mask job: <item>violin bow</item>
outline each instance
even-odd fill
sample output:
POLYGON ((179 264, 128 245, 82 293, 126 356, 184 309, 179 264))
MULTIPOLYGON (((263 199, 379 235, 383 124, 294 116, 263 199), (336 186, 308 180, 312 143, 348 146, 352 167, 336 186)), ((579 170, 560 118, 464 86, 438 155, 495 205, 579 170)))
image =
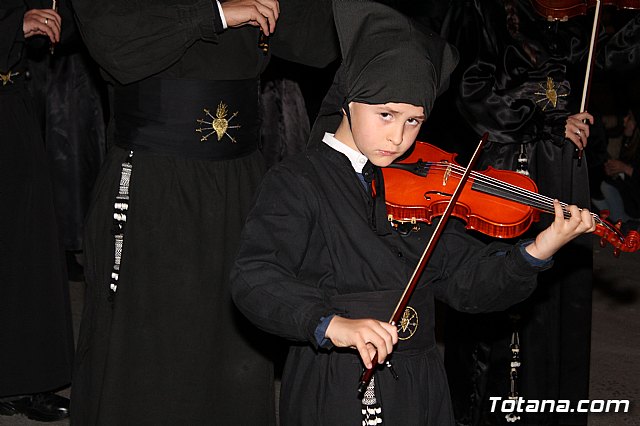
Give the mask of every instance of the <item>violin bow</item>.
MULTIPOLYGON (((592 30, 589 49, 582 95, 580 110, 580 112, 584 112, 588 102, 591 78, 592 78, 593 70, 592 63, 596 42, 597 31, 600 23, 600 14, 602 6, 601 0, 596 0, 595 12, 594 17, 592 30)), ((583 149, 578 149, 578 166, 581 165, 583 154, 583 149)))
MULTIPOLYGON (((427 263, 435 249, 435 245, 440 237, 467 180, 470 175, 480 153, 488 138, 488 133, 485 132, 482 137, 452 196, 425 249, 393 313, 389 321, 389 323, 395 326, 398 322, 407 306, 408 302, 416 287, 419 279, 427 263)), ((358 394, 363 395, 370 381, 377 364, 377 355, 372 358, 372 367, 364 370, 361 376, 358 388, 358 394)))
MULTIPOLYGON (((52 5, 51 9, 55 11, 57 11, 57 0, 52 0, 52 5)), ((49 48, 50 54, 52 55, 54 54, 55 44, 52 42, 49 48)))

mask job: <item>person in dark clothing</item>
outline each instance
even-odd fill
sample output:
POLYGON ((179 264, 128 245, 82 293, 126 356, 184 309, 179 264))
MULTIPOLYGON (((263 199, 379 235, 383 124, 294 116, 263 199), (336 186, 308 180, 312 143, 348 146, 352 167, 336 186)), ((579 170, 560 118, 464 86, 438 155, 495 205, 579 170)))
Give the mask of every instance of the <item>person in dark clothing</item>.
POLYGON ((108 131, 110 149, 97 181, 85 229, 85 244, 87 293, 80 332, 72 396, 72 422, 83 425, 202 425, 275 424, 273 366, 256 330, 236 310, 229 295, 228 276, 241 227, 265 167, 258 148, 260 124, 258 116, 259 76, 272 55, 321 67, 337 57, 330 7, 326 1, 231 0, 219 3, 211 0, 111 0, 103 2, 74 0, 74 8, 83 40, 108 79, 112 114, 108 131))
POLYGON ((410 304, 416 326, 408 336, 386 322, 434 229, 425 225, 414 235, 404 237, 395 232, 387 219, 381 170, 405 153, 413 144, 423 121, 430 114, 436 94, 441 90, 457 60, 453 49, 435 36, 421 31, 409 18, 384 5, 370 1, 342 0, 334 1, 334 16, 344 59, 328 101, 342 98, 344 115, 337 128, 331 128, 305 153, 285 159, 268 171, 246 222, 232 274, 232 297, 240 309, 256 326, 292 341, 282 378, 280 415, 281 425, 359 424, 424 425, 452 425, 453 419, 446 379, 434 335, 434 297, 467 312, 503 309, 527 297, 535 287, 536 272, 548 268, 555 250, 580 234, 596 229, 589 212, 570 206, 571 220, 564 220, 557 201, 555 222, 534 239, 511 245, 496 242, 486 246, 465 233, 461 222, 449 222, 410 304), (363 365, 369 369, 376 352, 380 364, 391 354, 398 381, 385 371, 376 372, 361 401, 356 390, 363 365), (375 199, 369 194, 371 177, 375 176, 375 199))
POLYGON ((70 385, 73 359, 73 339, 68 286, 63 252, 59 238, 55 215, 51 181, 43 142, 32 99, 27 86, 26 51, 30 42, 60 42, 61 20, 57 12, 44 3, 19 0, 7 0, 0 4, 0 165, 0 177, 3 183, 0 189, 0 203, 3 207, 0 223, 0 343, 0 415, 23 414, 32 419, 40 421, 56 421, 68 416, 69 400, 52 392, 70 385))
POLYGON ((52 49, 48 43, 40 43, 38 47, 31 45, 27 52, 27 64, 31 76, 29 89, 34 99, 51 171, 58 226, 67 260, 67 273, 70 281, 80 282, 84 281, 82 265, 78 262, 82 248, 84 219, 86 215, 92 188, 106 152, 106 137, 103 106, 105 100, 104 85, 100 80, 96 64, 91 60, 82 42, 74 22, 74 17, 68 0, 57 0, 56 9, 65 24, 60 42, 52 49))
POLYGON ((623 133, 620 153, 618 158, 609 158, 602 167, 606 177, 600 184, 603 200, 593 200, 594 205, 602 210, 607 209, 612 220, 617 221, 629 222, 633 228, 637 228, 637 223, 640 219, 640 179, 638 171, 640 167, 640 129, 637 124, 637 118, 640 114, 640 108, 634 108, 627 113, 623 120, 623 133))
MULTIPOLYGON (((489 142, 478 163, 478 169, 495 168, 526 173, 534 180, 540 193, 585 208, 591 205, 588 170, 593 158, 578 159, 575 150, 585 148, 593 119, 591 115, 579 110, 593 17, 579 16, 564 22, 549 22, 545 16, 539 15, 529 1, 497 0, 453 0, 441 33, 460 50, 461 64, 456 70, 447 98, 451 101, 442 125, 449 131, 448 140, 473 141, 485 132, 489 132, 489 142)), ((449 309, 446 316, 445 345, 445 360, 457 422, 461 425, 493 425, 510 423, 503 412, 492 411, 490 397, 520 397, 526 399, 567 399, 575 405, 579 400, 588 398, 589 384, 591 320, 592 241, 588 236, 573 241, 557 253, 554 267, 540 274, 538 288, 528 300, 505 312, 484 316, 468 316, 449 309), (514 362, 511 344, 519 340, 519 360, 514 362), (519 363, 517 378, 511 380, 510 363, 519 363)), ((522 424, 587 424, 586 412, 559 413, 546 411, 542 413, 519 413, 522 424)), ((601 45, 607 53, 605 64, 622 60, 621 49, 607 50, 612 42, 601 45)), ((543 217, 531 229, 532 234, 549 225, 549 217, 543 217)), ((624 38, 615 36, 611 39, 625 46, 624 38)))

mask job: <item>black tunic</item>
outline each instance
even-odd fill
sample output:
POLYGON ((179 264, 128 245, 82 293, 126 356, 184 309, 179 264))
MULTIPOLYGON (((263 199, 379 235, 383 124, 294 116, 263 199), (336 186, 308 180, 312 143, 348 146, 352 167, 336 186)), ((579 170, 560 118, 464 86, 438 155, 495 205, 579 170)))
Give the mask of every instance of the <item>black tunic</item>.
MULTIPOLYGON (((359 358, 353 351, 340 349, 328 350, 319 348, 313 333, 322 318, 335 313, 349 317, 374 317, 387 321, 433 229, 425 225, 420 233, 406 238, 391 231, 385 216, 376 219, 387 232, 374 232, 368 223, 373 205, 346 156, 321 143, 308 152, 285 160, 270 170, 263 181, 256 203, 247 220, 232 275, 232 291, 234 300, 244 314, 262 329, 293 341, 282 378, 280 418, 283 425, 340 424, 357 424, 361 421, 360 404, 356 388, 361 369, 359 358)), ((535 287, 536 269, 526 262, 518 248, 499 243, 486 246, 466 234, 460 222, 451 221, 424 273, 424 281, 410 303, 420 305, 419 332, 421 345, 401 341, 393 355, 394 366, 401 379, 394 381, 386 370, 375 374, 386 424, 394 425, 453 424, 453 420, 445 374, 434 336, 434 296, 465 312, 502 309, 525 298, 535 287)))
MULTIPOLYGON (((240 230, 265 166, 257 150, 236 158, 205 159, 191 157, 184 146, 173 144, 171 153, 134 149, 129 204, 117 293, 109 300, 111 270, 114 264, 113 209, 122 163, 128 156, 117 133, 113 135, 113 146, 99 176, 87 221, 85 239, 87 295, 77 352, 78 359, 72 392, 72 422, 82 425, 157 424, 229 425, 275 423, 273 370, 265 349, 260 346, 260 335, 235 309, 230 298, 227 281, 240 230)), ((173 84, 190 86, 228 80, 248 82, 256 87, 253 103, 257 106, 258 78, 269 58, 258 46, 258 29, 248 26, 216 33, 213 20, 218 8, 211 0, 111 1, 74 0, 80 31, 91 53, 113 83, 114 129, 120 130, 118 111, 131 82, 141 85, 159 80, 170 93, 173 84)), ((331 33, 329 8, 323 1, 306 5, 282 2, 276 33, 270 39, 270 51, 316 65, 329 62, 335 55, 331 33), (299 31, 293 43, 287 37, 288 31, 299 31), (304 43, 317 42, 315 51, 304 43), (330 30, 318 36, 316 29, 330 30)), ((158 116, 145 118, 147 124, 154 124, 160 136, 176 133, 161 112, 176 105, 158 104, 158 116)), ((186 133, 175 136, 201 147, 194 114, 186 133)), ((207 142, 222 147, 257 145, 257 140, 239 140, 235 143, 226 139, 207 142)), ((135 145, 139 126, 129 133, 135 145)), ((216 109, 219 99, 211 99, 207 107, 216 109)))
MULTIPOLYGON (((45 143, 53 178, 54 196, 58 221, 64 248, 70 251, 82 250, 84 220, 87 212, 91 192, 106 152, 106 136, 103 106, 106 102, 104 85, 100 80, 97 67, 79 41, 80 36, 76 34, 76 38, 68 41, 63 38, 55 48, 55 55, 50 55, 48 43, 29 56, 29 68, 32 76, 30 88, 36 99, 43 126, 45 143)), ((62 15, 64 29, 73 28, 73 15, 62 15)))
POLYGON ((25 55, 26 45, 23 33, 23 17, 28 8, 24 0, 6 0, 0 6, 0 73, 19 72, 18 76, 13 77, 14 83, 0 84, 0 203, 2 210, 0 217, 0 343, 0 396, 21 395, 52 390, 70 384, 73 353, 73 337, 66 270, 55 217, 51 181, 39 125, 25 79, 25 55))
MULTIPOLYGON (((564 137, 567 117, 578 111, 591 25, 587 17, 578 17, 567 22, 550 23, 536 13, 529 1, 478 1, 456 0, 452 5, 443 30, 460 51, 461 62, 453 77, 450 92, 457 111, 450 111, 452 117, 461 117, 471 130, 471 134, 456 140, 469 140, 470 149, 479 134, 489 132, 489 144, 480 160, 479 168, 491 167, 516 171, 521 148, 528 159, 528 169, 541 194, 588 208, 590 204, 587 154, 580 165, 574 155, 574 145, 564 137)), ((521 317, 517 328, 520 332, 522 364, 517 384, 520 397, 532 399, 583 399, 588 397, 592 273, 591 236, 583 236, 571 242, 557 253, 555 267, 541 275, 538 289, 526 303, 510 313, 521 317)), ((482 318, 461 316, 452 311, 447 321, 446 361, 457 421, 461 424, 505 424, 504 414, 489 412, 491 396, 507 396, 509 389, 508 371, 511 354, 509 347, 513 326, 507 314, 482 318)), ((522 422, 535 424, 556 421, 554 413, 536 414, 524 413, 522 422)), ((566 421, 585 422, 586 415, 566 414, 566 421)), ((546 214, 533 232, 547 226, 553 218, 546 214)))

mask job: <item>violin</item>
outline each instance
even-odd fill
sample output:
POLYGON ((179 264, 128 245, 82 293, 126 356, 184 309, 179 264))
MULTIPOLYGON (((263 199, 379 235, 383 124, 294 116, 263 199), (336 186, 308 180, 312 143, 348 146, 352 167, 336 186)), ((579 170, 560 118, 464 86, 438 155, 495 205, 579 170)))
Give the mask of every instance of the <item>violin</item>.
MULTIPOLYGON (((480 172, 472 171, 450 214, 466 222, 466 227, 496 238, 513 238, 521 235, 540 218, 540 212, 554 214, 553 198, 539 194, 535 182, 528 177, 516 172, 489 168, 480 172)), ((442 215, 465 169, 454 161, 456 154, 451 154, 425 142, 416 142, 414 149, 407 157, 382 169, 388 218, 396 226, 403 224, 415 225, 419 222, 432 223, 433 219, 442 215)), ((621 223, 614 224, 592 213, 596 224, 594 234, 599 236, 602 248, 608 243, 614 247, 614 255, 618 256, 621 251, 634 252, 640 249, 640 233, 631 230, 626 236, 620 231, 621 223)), ((567 203, 561 203, 566 218, 570 217, 567 203)))
MULTIPOLYGON (((421 275, 450 216, 455 216, 464 220, 468 229, 474 229, 495 237, 514 237, 523 233, 539 216, 539 212, 555 213, 552 199, 537 193, 535 183, 527 177, 516 172, 498 170, 490 168, 483 172, 472 171, 481 150, 488 139, 488 133, 484 133, 467 167, 463 168, 454 161, 455 155, 423 142, 416 142, 412 151, 401 160, 382 169, 388 218, 392 225, 399 223, 408 223, 414 226, 418 221, 431 223, 436 215, 441 217, 389 321, 393 325, 398 324, 421 275)), ((601 246, 609 242, 614 245, 614 254, 624 251, 637 251, 640 245, 640 234, 632 230, 626 238, 619 230, 620 225, 615 226, 593 214, 597 226, 595 233, 601 236, 601 246)), ((377 365, 377 356, 373 356, 371 368, 366 368, 361 375, 358 387, 358 394, 362 399, 377 365)), ((566 219, 570 216, 566 204, 561 203, 566 219)), ((390 361, 386 359, 385 363, 394 375, 390 361)))
MULTIPOLYGON (((532 0, 532 4, 535 10, 541 15, 551 21, 566 21, 571 18, 581 15, 586 15, 589 8, 595 7, 597 3, 596 0, 532 0)), ((619 9, 640 9, 640 0, 602 0, 603 5, 608 6, 614 6, 619 9)))

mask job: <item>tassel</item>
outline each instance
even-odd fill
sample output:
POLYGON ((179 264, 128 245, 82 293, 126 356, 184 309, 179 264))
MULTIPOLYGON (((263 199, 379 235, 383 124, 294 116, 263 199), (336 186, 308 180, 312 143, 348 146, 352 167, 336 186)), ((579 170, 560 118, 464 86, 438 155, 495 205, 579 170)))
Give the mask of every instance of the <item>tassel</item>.
POLYGON ((122 163, 121 176, 119 186, 119 191, 114 204, 113 223, 113 227, 112 232, 114 236, 114 262, 111 274, 110 287, 109 291, 110 293, 109 297, 112 302, 113 298, 117 291, 124 240, 124 231, 127 219, 129 204, 129 189, 132 171, 132 163, 133 151, 130 151, 128 158, 122 163))
POLYGON ((520 144, 520 151, 517 160, 516 172, 522 174, 526 176, 529 176, 530 174, 528 170, 528 160, 524 144, 520 144))
POLYGON ((377 425, 383 425, 382 410, 381 405, 377 401, 375 394, 375 377, 372 377, 362 399, 362 426, 377 425))

